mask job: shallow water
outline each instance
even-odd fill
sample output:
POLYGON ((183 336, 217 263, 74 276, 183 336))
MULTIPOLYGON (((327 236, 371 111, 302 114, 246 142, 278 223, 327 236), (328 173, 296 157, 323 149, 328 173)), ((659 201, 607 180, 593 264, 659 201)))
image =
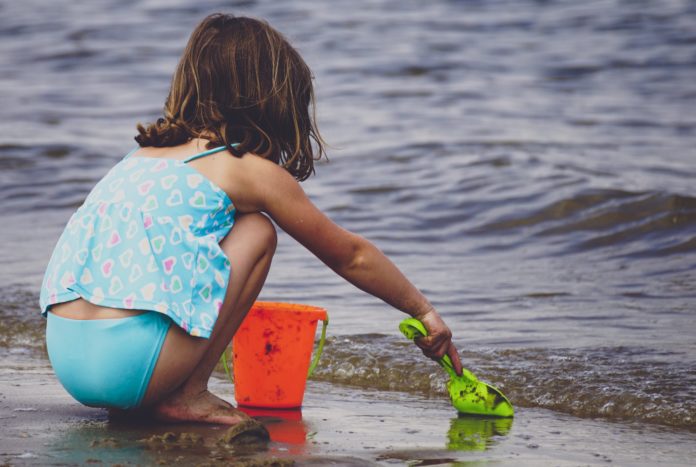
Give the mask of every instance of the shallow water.
MULTIPOLYGON (((694 186, 696 146, 696 5, 686 1, 638 2, 601 1, 579 2, 488 1, 484 2, 214 2, 26 1, 0 1, 0 207, 4 221, 0 236, 0 347, 41 356, 43 329, 38 313, 38 287, 52 248, 69 217, 99 178, 133 146, 134 124, 158 116, 176 60, 193 26, 204 14, 220 10, 263 17, 286 34, 306 58, 316 77, 320 129, 334 148, 304 189, 338 223, 371 239, 397 263, 446 317, 469 368, 500 386, 518 407, 548 408, 573 415, 659 424, 694 430, 696 407, 696 190, 694 186)), ((396 389, 435 398, 441 394, 442 374, 402 342, 395 329, 401 315, 342 281, 283 234, 262 299, 312 303, 329 309, 331 342, 316 378, 335 384, 351 384, 366 389, 396 389)))
MULTIPOLYGON (((5 358, 0 364, 0 376, 11 384, 0 388, 0 420, 0 460, 12 465, 69 465, 100 464, 247 466, 317 465, 364 466, 489 465, 531 466, 546 465, 567 466, 590 465, 691 465, 696 451, 696 434, 661 426, 580 418, 539 408, 519 409, 514 420, 454 416, 448 402, 396 391, 353 388, 322 382, 309 382, 303 410, 253 413, 269 430, 272 441, 265 445, 227 445, 219 442, 227 429, 222 426, 156 423, 144 420, 109 418, 104 410, 88 408, 75 403, 58 384, 49 365, 39 365, 17 356, 11 365, 5 358), (41 390, 42 398, 31 396, 41 390)), ((217 378, 211 378, 211 389, 229 399, 233 386, 217 378)))

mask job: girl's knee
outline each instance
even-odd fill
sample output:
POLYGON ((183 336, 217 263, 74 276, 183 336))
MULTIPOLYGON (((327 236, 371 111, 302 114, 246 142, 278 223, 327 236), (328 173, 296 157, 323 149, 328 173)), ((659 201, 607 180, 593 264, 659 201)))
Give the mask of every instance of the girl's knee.
POLYGON ((254 216, 248 221, 253 222, 252 230, 254 230, 254 234, 258 240, 264 245, 271 254, 274 253, 277 245, 277 232, 272 222, 265 215, 259 213, 247 214, 247 216, 254 216))
POLYGON ((258 213, 251 213, 238 215, 231 233, 220 243, 224 251, 232 248, 236 238, 250 246, 254 245, 258 248, 263 249, 265 253, 274 254, 277 243, 277 234, 274 225, 265 215, 258 213))

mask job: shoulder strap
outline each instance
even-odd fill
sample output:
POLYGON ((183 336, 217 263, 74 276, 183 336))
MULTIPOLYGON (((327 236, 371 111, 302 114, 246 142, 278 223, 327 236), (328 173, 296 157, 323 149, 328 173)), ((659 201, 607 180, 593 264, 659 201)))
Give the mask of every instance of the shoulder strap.
MULTIPOLYGON (((215 148, 196 154, 193 155, 184 160, 185 164, 193 160, 225 150, 228 147, 224 146, 220 146, 220 147, 215 148)), ((230 146, 235 146, 239 145, 239 143, 235 143, 230 146)))

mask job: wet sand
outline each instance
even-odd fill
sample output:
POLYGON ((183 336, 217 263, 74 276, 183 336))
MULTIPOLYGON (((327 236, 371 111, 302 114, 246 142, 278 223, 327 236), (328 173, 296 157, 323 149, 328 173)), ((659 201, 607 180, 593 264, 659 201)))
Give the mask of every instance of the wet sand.
MULTIPOLYGON (((457 418, 446 400, 429 399, 401 392, 373 391, 310 381, 302 411, 284 411, 268 414, 253 414, 269 429, 271 443, 230 445, 220 442, 228 429, 223 426, 160 423, 141 419, 110 419, 106 410, 85 407, 73 401, 56 380, 47 362, 21 355, 8 355, 0 366, 0 461, 5 465, 153 465, 161 464, 206 465, 471 465, 492 463, 506 465, 685 465, 696 456, 696 434, 686 431, 647 425, 619 423, 578 418, 546 410, 518 408, 515 420, 457 418)), ((232 401, 232 385, 222 379, 212 378, 211 390, 232 401)))

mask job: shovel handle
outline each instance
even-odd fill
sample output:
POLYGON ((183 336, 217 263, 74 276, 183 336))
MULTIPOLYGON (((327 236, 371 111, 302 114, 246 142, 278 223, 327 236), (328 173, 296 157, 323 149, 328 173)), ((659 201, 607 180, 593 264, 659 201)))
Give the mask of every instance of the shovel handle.
MULTIPOLYGON (((399 329, 406 338, 413 340, 418 337, 425 337, 428 335, 425 326, 417 318, 405 318, 399 325, 399 329)), ((447 372, 451 376, 456 376, 450 357, 448 355, 444 355, 443 357, 437 360, 437 361, 447 372)))
MULTIPOLYGON (((399 324, 399 328, 406 338, 413 340, 417 337, 423 337, 427 336, 427 331, 424 325, 420 321, 415 318, 406 318, 399 324)), ((462 375, 460 376, 456 374, 451 360, 448 355, 445 355, 436 362, 442 366, 451 378, 457 378, 473 384, 478 383, 478 379, 472 372, 465 368, 462 368, 462 375)))

